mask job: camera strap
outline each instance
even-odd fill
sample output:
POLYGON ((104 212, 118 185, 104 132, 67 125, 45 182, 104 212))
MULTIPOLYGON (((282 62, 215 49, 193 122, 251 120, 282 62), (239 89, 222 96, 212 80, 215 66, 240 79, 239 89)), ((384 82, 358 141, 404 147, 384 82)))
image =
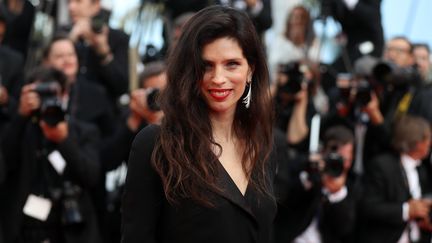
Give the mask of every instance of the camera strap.
POLYGON ((412 101, 414 91, 415 90, 411 89, 406 93, 404 95, 399 102, 395 113, 394 116, 395 119, 399 118, 407 113, 408 110, 412 101))

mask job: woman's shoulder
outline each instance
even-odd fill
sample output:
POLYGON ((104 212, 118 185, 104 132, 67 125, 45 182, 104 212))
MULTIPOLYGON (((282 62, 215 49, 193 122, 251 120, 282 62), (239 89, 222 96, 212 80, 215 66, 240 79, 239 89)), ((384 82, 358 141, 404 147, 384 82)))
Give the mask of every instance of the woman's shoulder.
POLYGON ((136 135, 134 140, 129 154, 128 165, 130 170, 136 172, 130 173, 130 177, 134 177, 134 175, 138 175, 138 177, 142 176, 141 172, 146 171, 146 173, 154 173, 149 170, 151 166, 151 158, 160 128, 156 125, 147 125, 136 135))
POLYGON ((150 124, 140 130, 137 135, 136 135, 133 143, 136 144, 149 144, 149 143, 154 145, 155 142, 159 134, 160 130, 160 125, 150 124))
POLYGON ((138 166, 143 166, 143 164, 151 164, 149 163, 142 163, 143 160, 150 162, 151 155, 152 153, 159 133, 160 127, 156 125, 148 125, 142 129, 135 137, 131 147, 129 159, 128 166, 134 166, 134 164, 138 164, 138 166))

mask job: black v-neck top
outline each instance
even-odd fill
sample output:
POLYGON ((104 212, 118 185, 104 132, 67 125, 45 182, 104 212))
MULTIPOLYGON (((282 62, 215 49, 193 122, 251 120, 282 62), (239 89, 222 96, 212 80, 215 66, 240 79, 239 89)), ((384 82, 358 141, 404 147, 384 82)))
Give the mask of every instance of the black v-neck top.
MULTIPOLYGON (((260 193, 249 184, 244 196, 221 164, 217 183, 223 192, 219 193, 209 192, 209 196, 215 206, 211 208, 200 205, 191 200, 184 199, 173 205, 169 204, 165 197, 160 177, 152 166, 150 161, 155 142, 159 132, 159 126, 151 125, 141 131, 136 137, 133 143, 128 162, 128 172, 122 204, 122 243, 138 242, 153 243, 177 242, 198 243, 247 243, 251 242, 262 243, 269 243, 271 239, 273 222, 276 212, 276 203, 271 196, 260 193)), ((276 167, 274 159, 270 159, 267 172, 269 176, 268 186, 273 194, 273 181, 276 167)))

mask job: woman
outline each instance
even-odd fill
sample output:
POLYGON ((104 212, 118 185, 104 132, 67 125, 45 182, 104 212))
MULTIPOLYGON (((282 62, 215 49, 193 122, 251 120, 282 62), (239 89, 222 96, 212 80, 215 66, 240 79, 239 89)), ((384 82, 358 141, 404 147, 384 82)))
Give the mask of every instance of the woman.
POLYGON ((275 82, 277 78, 278 68, 279 65, 287 64, 293 62, 305 61, 306 62, 318 62, 319 58, 318 47, 319 43, 315 37, 311 18, 308 10, 300 5, 293 8, 289 14, 286 23, 284 33, 276 36, 275 40, 269 48, 269 63, 272 79, 275 82))
POLYGON ((276 209, 272 186, 275 167, 269 158, 272 146, 272 116, 266 64, 261 44, 252 23, 244 13, 227 7, 213 6, 199 12, 187 22, 177 45, 170 53, 167 71, 168 84, 161 97, 161 106, 165 116, 160 126, 152 125, 147 127, 137 135, 132 146, 123 202, 122 242, 207 242, 269 242, 272 224, 276 209))

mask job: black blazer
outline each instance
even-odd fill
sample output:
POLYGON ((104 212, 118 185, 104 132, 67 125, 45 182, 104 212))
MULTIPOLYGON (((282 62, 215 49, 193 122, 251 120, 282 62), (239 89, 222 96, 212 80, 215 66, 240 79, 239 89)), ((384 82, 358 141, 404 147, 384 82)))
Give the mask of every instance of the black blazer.
MULTIPOLYGON (((411 198, 408 185, 404 177, 404 173, 399 154, 389 153, 377 157, 369 163, 369 168, 365 174, 365 182, 363 199, 361 203, 360 214, 362 218, 360 225, 359 242, 382 243, 389 242, 397 242, 401 236, 407 224, 402 218, 402 205, 411 198)), ((420 166, 418 170, 422 195, 427 194, 430 190, 429 182, 431 177, 426 173, 424 166, 420 166)), ((430 242, 430 233, 422 232, 422 238, 420 242, 430 242)))
MULTIPOLYGON (((176 205, 169 204, 165 197, 160 177, 151 166, 150 160, 157 135, 160 128, 151 124, 141 131, 136 137, 132 146, 128 166, 128 173, 126 181, 122 207, 122 243, 138 242, 155 243, 167 242, 208 243, 226 243, 253 242, 266 243, 270 242, 272 223, 277 208, 273 198, 261 195, 249 185, 244 197, 240 192, 226 171, 220 165, 219 176, 217 183, 223 191, 221 194, 208 193, 214 204, 214 208, 205 207, 186 199, 178 201, 176 205)), ((271 180, 274 176, 274 167, 270 166, 268 170, 271 180)), ((272 190, 272 184, 269 180, 269 186, 272 190)))

